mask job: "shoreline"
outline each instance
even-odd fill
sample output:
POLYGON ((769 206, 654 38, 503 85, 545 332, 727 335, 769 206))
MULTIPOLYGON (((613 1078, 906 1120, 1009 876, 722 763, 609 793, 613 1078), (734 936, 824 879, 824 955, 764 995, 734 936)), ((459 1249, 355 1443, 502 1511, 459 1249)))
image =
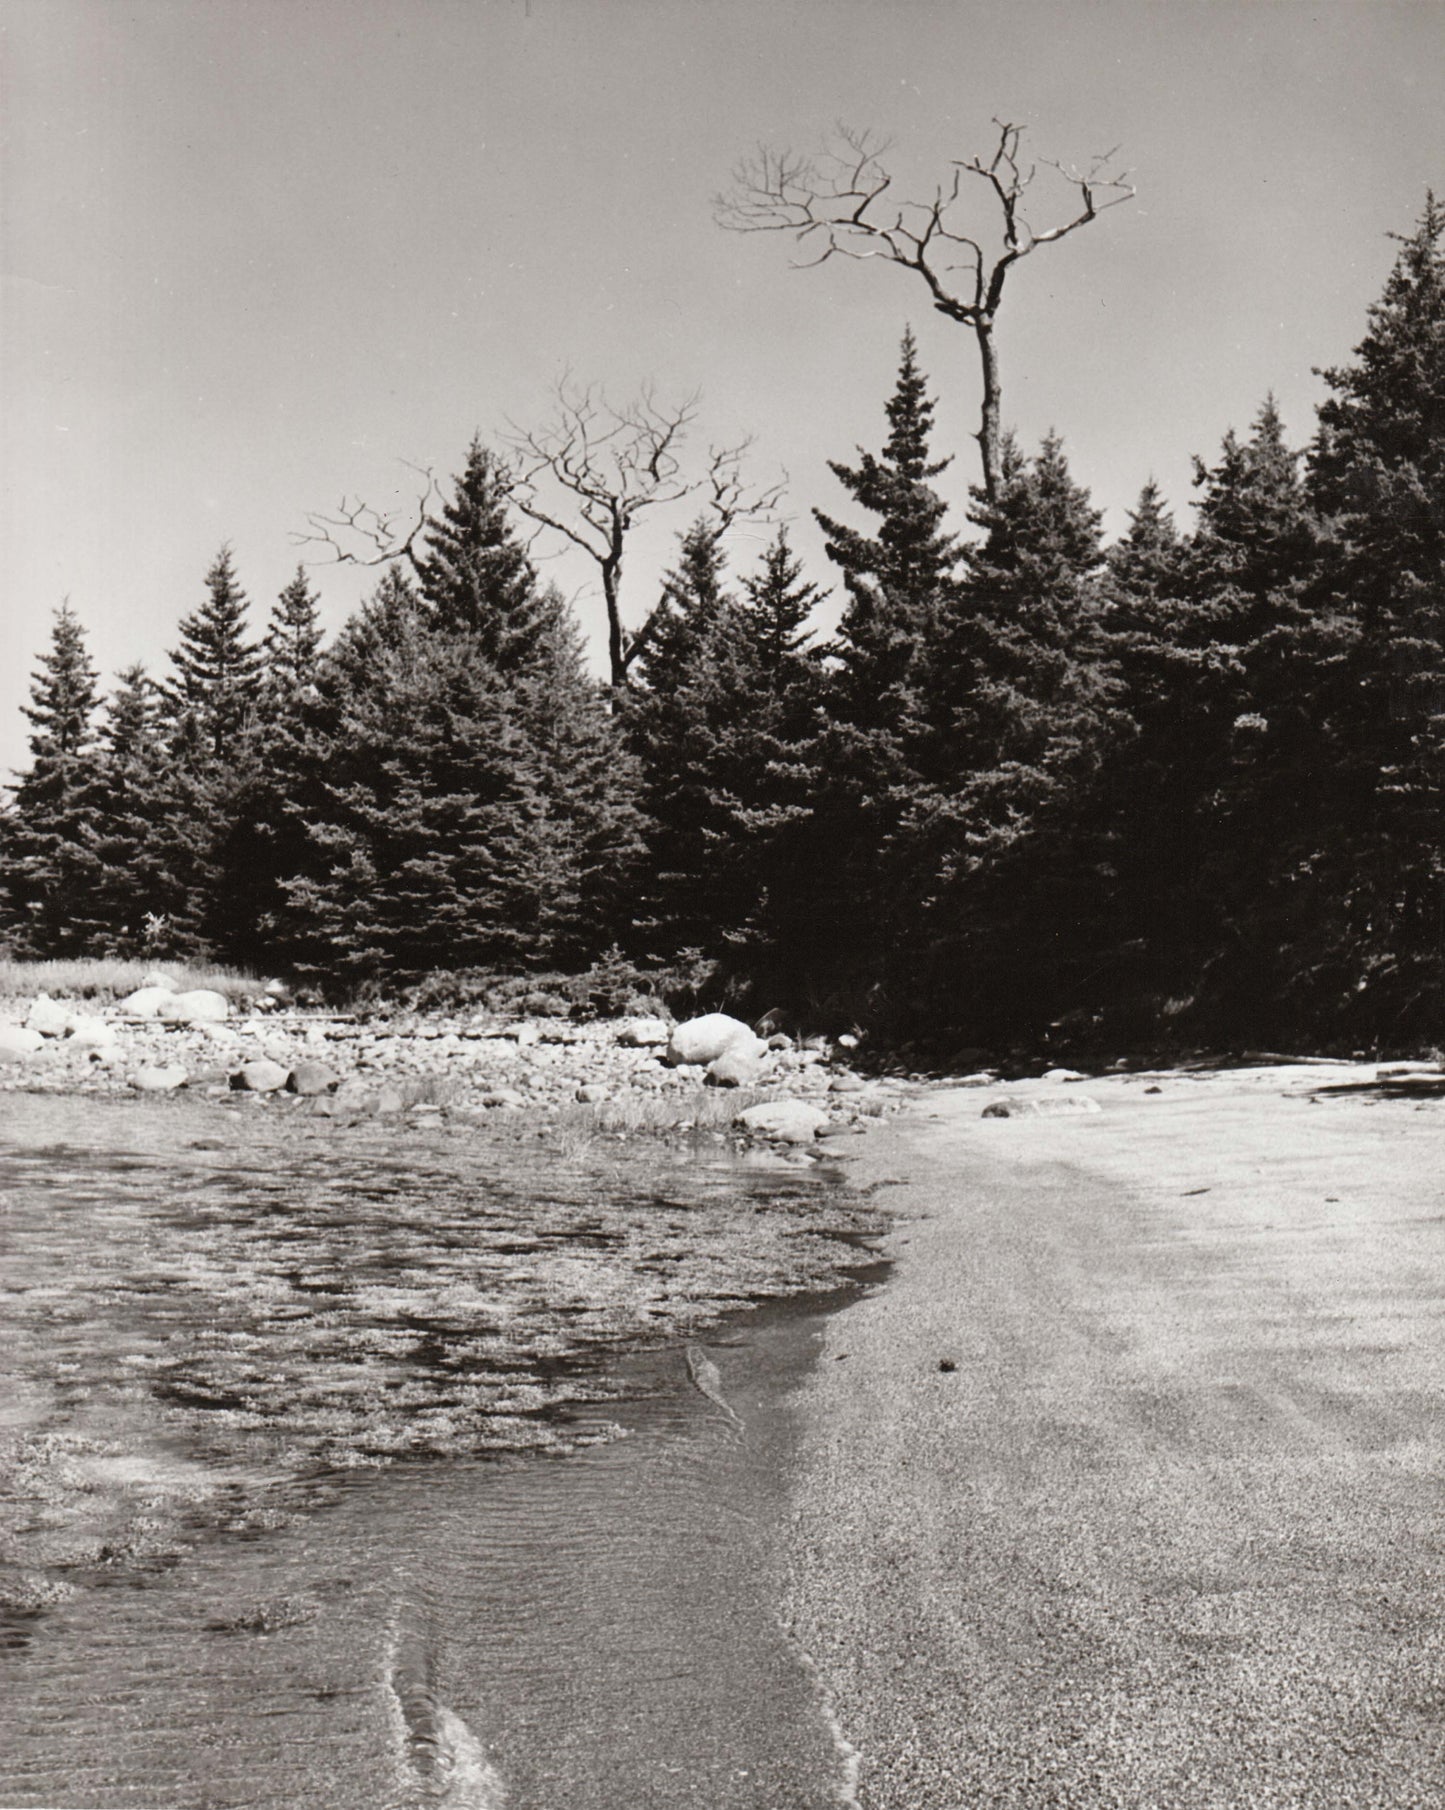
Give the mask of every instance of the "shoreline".
POLYGON ((1425 1805, 1437 1795, 1445 1736, 1432 1709, 1442 1688, 1439 1483, 1445 1479, 1445 1355, 1437 1335, 1445 1230, 1438 1179, 1445 1141, 1445 1104, 1318 1093, 1330 1074, 1293 1068, 1198 1077, 1175 1074, 1096 1077, 1078 1089, 1098 1110, 1060 1104, 1075 1090, 1040 1082, 934 1092, 865 1141, 851 1180, 887 1186, 889 1282, 828 1318, 820 1360, 800 1392, 783 1617, 814 1663, 842 1735, 860 1753, 858 1802, 871 1810, 982 1803, 1003 1806, 1425 1805))

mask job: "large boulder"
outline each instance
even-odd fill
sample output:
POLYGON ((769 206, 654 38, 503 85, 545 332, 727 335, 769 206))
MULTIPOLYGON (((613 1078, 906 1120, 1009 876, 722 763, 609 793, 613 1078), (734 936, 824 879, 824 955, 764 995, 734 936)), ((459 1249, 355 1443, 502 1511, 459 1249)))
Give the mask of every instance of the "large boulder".
POLYGON ((177 998, 171 987, 148 984, 136 990, 120 1001, 120 1009, 134 1018, 155 1019, 162 1016, 163 1008, 169 1008, 177 998))
POLYGON ((160 1009, 158 1015, 169 1024, 194 1025, 223 1022, 230 1016, 230 1004, 223 994, 209 989, 194 989, 172 996, 171 1002, 160 1009))
POLYGON ((762 1063, 758 1050, 739 1043, 727 1049, 708 1065, 704 1079, 706 1084, 721 1087, 750 1086, 756 1084, 761 1075, 762 1063))
POLYGON ((142 1092, 161 1092, 170 1091, 185 1085, 188 1079, 188 1071, 179 1064, 161 1066, 143 1066, 132 1076, 132 1086, 142 1092))
POLYGON ((829 1121, 827 1112, 806 1102, 794 1100, 779 1100, 752 1106, 737 1114, 733 1123, 756 1135, 791 1144, 810 1144, 829 1121))
POLYGON ((689 1020, 674 1027, 667 1045, 666 1060, 673 1064, 706 1065, 715 1061, 727 1051, 740 1048, 756 1054, 765 1047, 746 1024, 726 1014, 712 1013, 689 1020))
POLYGON ((628 1021, 618 1031, 617 1042, 621 1047, 641 1049, 660 1048, 668 1044, 673 1029, 665 1019, 653 1016, 642 1016, 628 1021))
POLYGON ((291 1069, 287 1085, 291 1091, 304 1097, 314 1097, 334 1092, 340 1084, 341 1076, 327 1064, 313 1060, 306 1059, 299 1062, 291 1069))
POLYGON ((43 1047, 44 1039, 39 1031, 27 1027, 11 1024, 0 1024, 0 1053, 23 1057, 31 1054, 43 1047))
POLYGON ((26 1028, 39 1033, 42 1037, 57 1038, 64 1035, 69 1025, 72 1014, 71 1009, 42 991, 31 1005, 25 1021, 26 1028))
POLYGON ((289 1078, 289 1072, 284 1066, 267 1058, 261 1058, 245 1064, 230 1076, 230 1085, 233 1090, 257 1093, 268 1093, 277 1091, 285 1086, 289 1078))
POLYGON ((119 1041, 115 1026, 100 1016, 76 1014, 71 1017, 69 1025, 69 1042, 79 1048, 104 1049, 112 1047, 119 1041))

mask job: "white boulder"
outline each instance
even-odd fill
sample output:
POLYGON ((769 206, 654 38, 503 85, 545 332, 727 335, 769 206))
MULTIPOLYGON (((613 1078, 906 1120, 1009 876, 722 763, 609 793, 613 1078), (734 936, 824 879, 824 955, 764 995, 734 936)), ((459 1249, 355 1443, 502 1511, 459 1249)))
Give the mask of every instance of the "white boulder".
POLYGON ((264 1057, 245 1064, 229 1078, 232 1090, 266 1093, 277 1091, 286 1086, 290 1071, 281 1064, 264 1057))
POLYGON ((0 1053, 21 1056, 32 1054, 43 1046, 44 1039, 39 1031, 27 1027, 11 1024, 0 1024, 0 1053))
POLYGON ((72 1016, 70 1008, 43 992, 36 997, 30 1008, 25 1021, 26 1027, 44 1037, 56 1038, 64 1035, 72 1016))
POLYGON ((208 989, 194 989, 172 996, 171 1002, 161 1008, 158 1015, 167 1022, 172 1024, 193 1025, 222 1022, 230 1016, 230 1006, 224 994, 208 989))
POLYGON ((616 1040, 619 1045, 626 1048, 658 1048, 668 1044, 673 1029, 666 1020, 652 1015, 631 1019, 620 1028, 616 1040))
POLYGON ((766 1047, 754 1034, 748 1025, 726 1014, 712 1013, 689 1020, 672 1028, 665 1057, 672 1064, 708 1065, 728 1051, 737 1050, 758 1054, 766 1047))
POLYGON ((162 1016, 164 1008, 168 1008, 177 997, 171 987, 148 984, 134 991, 119 1002, 121 1010, 134 1018, 155 1019, 162 1016))
POLYGON ((69 1021, 69 1042, 79 1048, 102 1049, 113 1047, 119 1041, 115 1026, 101 1017, 93 1015, 74 1014, 69 1021))
POLYGON ((791 1144, 810 1144, 829 1121, 827 1112, 806 1102, 794 1100, 780 1100, 752 1106, 737 1114, 734 1123, 755 1134, 791 1144))
POLYGON ((187 1069, 177 1064, 161 1066, 145 1066, 137 1070, 132 1079, 132 1084, 137 1090, 147 1092, 161 1092, 173 1090, 186 1084, 188 1077, 187 1069))

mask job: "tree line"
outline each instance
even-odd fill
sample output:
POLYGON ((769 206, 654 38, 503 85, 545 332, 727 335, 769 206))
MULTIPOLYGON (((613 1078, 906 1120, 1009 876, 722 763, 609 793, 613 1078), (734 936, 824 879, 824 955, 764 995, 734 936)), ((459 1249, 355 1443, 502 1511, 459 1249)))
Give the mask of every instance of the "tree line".
POLYGON ((405 987, 436 971, 526 975, 614 963, 711 973, 716 997, 992 1050, 1039 1038, 1119 1048, 1229 1039, 1386 1047, 1438 1040, 1445 1012, 1445 212, 1432 196, 1397 258, 1350 363, 1321 372, 1327 393, 1308 446, 1292 448, 1271 399, 1197 471, 1194 522, 1181 528, 1150 482, 1112 545, 1057 436, 1028 451, 1000 432, 993 470, 961 523, 948 519, 928 383, 907 335, 878 450, 830 466, 842 502, 816 512, 844 609, 831 637, 812 628, 824 588, 780 531, 754 570, 730 570, 726 511, 698 517, 614 686, 590 678, 571 611, 531 563, 507 460, 476 440, 452 486, 329 647, 307 571, 299 568, 256 637, 229 551, 219 553, 161 681, 132 667, 103 699, 78 617, 62 607, 33 681, 31 759, 0 822, 2 931, 16 954, 204 954, 291 973, 324 988, 405 987))

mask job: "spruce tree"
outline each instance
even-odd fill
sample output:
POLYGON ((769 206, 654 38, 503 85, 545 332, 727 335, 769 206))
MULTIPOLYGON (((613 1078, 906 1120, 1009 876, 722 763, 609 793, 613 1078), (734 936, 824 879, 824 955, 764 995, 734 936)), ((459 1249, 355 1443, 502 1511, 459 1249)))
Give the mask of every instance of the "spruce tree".
POLYGON ((944 530, 945 505, 931 483, 951 462, 930 458, 934 411, 910 329, 904 336, 896 388, 886 408, 890 431, 880 457, 861 451, 857 468, 830 461, 830 468, 858 506, 879 519, 873 535, 866 534, 816 510, 815 516, 827 537, 827 554, 841 570, 848 598, 834 651, 840 670, 838 703, 851 723, 905 737, 919 714, 918 690, 947 608, 959 555, 958 542, 944 530))
POLYGON ((300 806, 320 746, 314 732, 314 706, 322 640, 317 599, 301 566, 274 603, 262 648, 262 662, 254 715, 247 743, 248 756, 231 799, 230 819, 218 850, 219 865, 227 878, 223 899, 218 899, 206 919, 211 935, 233 960, 257 967, 276 967, 287 901, 283 882, 296 874, 304 862, 307 842, 300 806))
POLYGON ((864 995, 879 983, 884 955, 899 935, 899 875, 893 857, 900 825, 913 807, 929 733, 930 700, 940 629, 949 612, 961 551, 944 526, 946 506, 932 484, 949 462, 932 458, 933 407, 910 332, 903 341, 897 383, 886 408, 889 431, 880 455, 861 451, 858 466, 830 466, 857 506, 875 519, 869 533, 815 510, 848 598, 836 638, 824 654, 828 676, 819 733, 805 757, 817 780, 812 811, 785 834, 768 903, 774 972, 793 976, 795 994, 812 1010, 855 1014, 864 995))
POLYGON ((508 518, 508 474, 505 466, 475 437, 464 469, 439 517, 428 517, 424 554, 416 560, 419 587, 439 630, 469 634, 497 672, 512 673, 537 658, 556 621, 555 594, 537 584, 536 573, 508 518))
POLYGON ((645 803, 652 825, 650 841, 656 943, 667 956, 692 947, 715 957, 745 950, 741 964, 755 982, 767 971, 773 899, 789 859, 779 839, 811 811, 816 777, 811 757, 818 730, 819 663, 805 647, 806 622, 821 593, 808 582, 781 531, 757 573, 744 578, 741 598, 724 587, 720 527, 704 518, 682 540, 679 563, 648 626, 625 716, 642 764, 645 803))
POLYGON ((167 826, 175 803, 167 744, 161 717, 158 688, 138 663, 122 671, 108 700, 101 728, 103 791, 102 826, 97 850, 102 868, 97 897, 97 914, 104 921, 103 952, 129 958, 168 952, 168 929, 177 904, 167 858, 167 826))
POLYGON ((18 953, 36 958, 86 955, 96 951, 103 929, 95 907, 102 867, 98 852, 103 810, 101 766, 94 723, 97 673, 89 657, 82 624, 66 602, 55 614, 50 648, 40 655, 25 713, 33 727, 29 740, 31 766, 18 780, 0 851, 8 933, 18 953))
POLYGON ((893 862, 900 915, 915 970, 952 1005, 955 1027, 972 1039, 993 1038, 1076 1005, 1075 978, 1095 961, 1107 877, 1083 853, 1089 804, 1112 728, 1115 700, 1102 637, 1100 516, 1070 473, 1061 441, 1051 434, 1031 461, 1006 440, 996 502, 976 493, 975 518, 985 538, 971 550, 942 632, 929 703, 934 729, 893 862))
POLYGON ((277 598, 263 643, 263 688, 273 700, 295 700, 314 684, 323 635, 318 614, 318 598, 311 589, 304 566, 298 565, 295 575, 277 598))
POLYGON ((308 712, 313 758, 300 792, 307 847, 297 872, 284 883, 283 935, 293 964, 323 980, 372 981, 417 978, 433 969, 487 968, 517 972, 585 962, 616 940, 629 906, 640 845, 634 770, 598 685, 586 675, 576 629, 555 591, 521 596, 501 561, 497 595, 478 589, 460 626, 395 568, 319 663, 317 695, 308 712), (487 650, 500 647, 508 664, 498 667, 487 650))
POLYGON ((241 742, 253 719, 262 673, 261 648, 246 638, 247 600, 236 579, 229 546, 222 547, 206 576, 207 598, 202 605, 180 623, 181 643, 170 657, 177 676, 166 692, 174 716, 190 715, 195 721, 198 745, 210 760, 234 763, 241 742))
POLYGON ((737 923, 743 901, 734 891, 738 873, 729 860, 727 817, 719 745, 740 693, 735 666, 741 625, 736 601, 725 588, 720 526, 704 516, 681 539, 678 563, 664 581, 662 596, 641 632, 632 685, 623 703, 628 732, 642 762, 643 800, 650 822, 650 878, 648 904, 660 953, 670 957, 689 947, 715 954, 724 925, 737 923))
POLYGON ((1395 1038, 1437 1032, 1445 1001, 1445 693, 1445 329, 1445 210, 1431 193, 1412 235, 1397 238, 1398 255, 1351 364, 1321 372, 1331 392, 1321 407, 1309 474, 1310 494, 1326 523, 1327 543, 1316 607, 1334 635, 1324 700, 1336 753, 1333 771, 1335 824, 1312 872, 1320 928, 1314 954, 1318 991, 1363 1035, 1395 1038))

